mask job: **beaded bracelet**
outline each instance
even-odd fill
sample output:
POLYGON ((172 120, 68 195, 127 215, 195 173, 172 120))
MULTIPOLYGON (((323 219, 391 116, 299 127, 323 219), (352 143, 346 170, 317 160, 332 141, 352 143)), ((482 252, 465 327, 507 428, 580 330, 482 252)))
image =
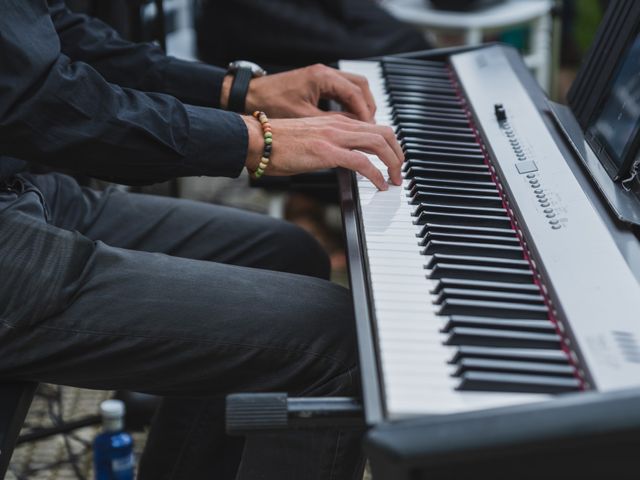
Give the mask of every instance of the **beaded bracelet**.
POLYGON ((263 174, 269 163, 272 149, 272 128, 265 113, 261 111, 255 111, 253 115, 261 124, 264 137, 264 147, 260 163, 254 174, 254 178, 260 178, 263 174))

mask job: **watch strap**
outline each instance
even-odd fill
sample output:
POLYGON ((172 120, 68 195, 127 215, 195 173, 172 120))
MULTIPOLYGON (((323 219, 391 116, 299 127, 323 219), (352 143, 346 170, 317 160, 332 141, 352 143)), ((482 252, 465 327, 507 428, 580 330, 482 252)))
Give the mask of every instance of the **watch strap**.
POLYGON ((249 84, 253 76, 251 69, 246 67, 240 67, 235 72, 230 90, 228 102, 228 109, 238 113, 245 113, 245 104, 247 92, 248 92, 249 84))

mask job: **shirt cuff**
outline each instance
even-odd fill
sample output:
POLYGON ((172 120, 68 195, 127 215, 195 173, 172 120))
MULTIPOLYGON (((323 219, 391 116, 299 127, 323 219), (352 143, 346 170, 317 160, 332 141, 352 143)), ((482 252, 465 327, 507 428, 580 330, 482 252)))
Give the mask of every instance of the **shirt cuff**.
POLYGON ((226 70, 199 62, 181 60, 174 57, 168 57, 162 69, 163 81, 162 92, 173 96, 188 104, 219 108, 222 85, 226 70))
POLYGON ((238 114, 220 110, 189 105, 185 105, 190 122, 189 137, 185 158, 185 167, 195 175, 238 177, 245 165, 248 147, 248 131, 245 123, 238 114))

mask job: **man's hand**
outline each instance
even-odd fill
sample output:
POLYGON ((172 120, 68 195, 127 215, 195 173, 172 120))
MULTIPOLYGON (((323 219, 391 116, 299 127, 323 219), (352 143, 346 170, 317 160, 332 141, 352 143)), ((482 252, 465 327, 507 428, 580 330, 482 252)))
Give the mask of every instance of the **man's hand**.
MULTIPOLYGON (((381 173, 361 151, 376 155, 386 165, 391 182, 397 185, 401 183, 401 165, 404 159, 403 152, 391 128, 363 122, 335 114, 318 117, 295 119, 270 119, 273 135, 273 147, 269 164, 265 171, 265 175, 290 175, 314 171, 327 168, 342 167, 357 171, 372 181, 379 190, 387 190, 388 184, 381 173)), ((261 125, 252 117, 242 117, 247 125, 249 133, 249 145, 246 166, 252 171, 257 168, 264 145, 261 125)))
MULTIPOLYGON (((317 65, 277 74, 256 78, 251 81, 246 99, 247 114, 257 110, 263 110, 272 118, 310 117, 329 114, 320 110, 317 106, 320 99, 331 99, 340 103, 348 115, 366 122, 372 122, 376 107, 366 79, 361 76, 343 72, 317 63, 317 65)), ((221 103, 225 108, 232 77, 228 76, 223 84, 221 103)))

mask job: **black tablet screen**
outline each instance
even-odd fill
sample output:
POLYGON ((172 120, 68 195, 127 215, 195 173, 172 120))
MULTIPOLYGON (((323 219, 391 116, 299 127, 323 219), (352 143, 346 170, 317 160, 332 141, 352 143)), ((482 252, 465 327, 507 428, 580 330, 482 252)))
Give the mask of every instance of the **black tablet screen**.
POLYGON ((634 41, 619 64, 601 110, 592 120, 590 129, 606 150, 609 157, 620 169, 623 165, 629 153, 629 149, 640 128, 640 34, 634 41))

